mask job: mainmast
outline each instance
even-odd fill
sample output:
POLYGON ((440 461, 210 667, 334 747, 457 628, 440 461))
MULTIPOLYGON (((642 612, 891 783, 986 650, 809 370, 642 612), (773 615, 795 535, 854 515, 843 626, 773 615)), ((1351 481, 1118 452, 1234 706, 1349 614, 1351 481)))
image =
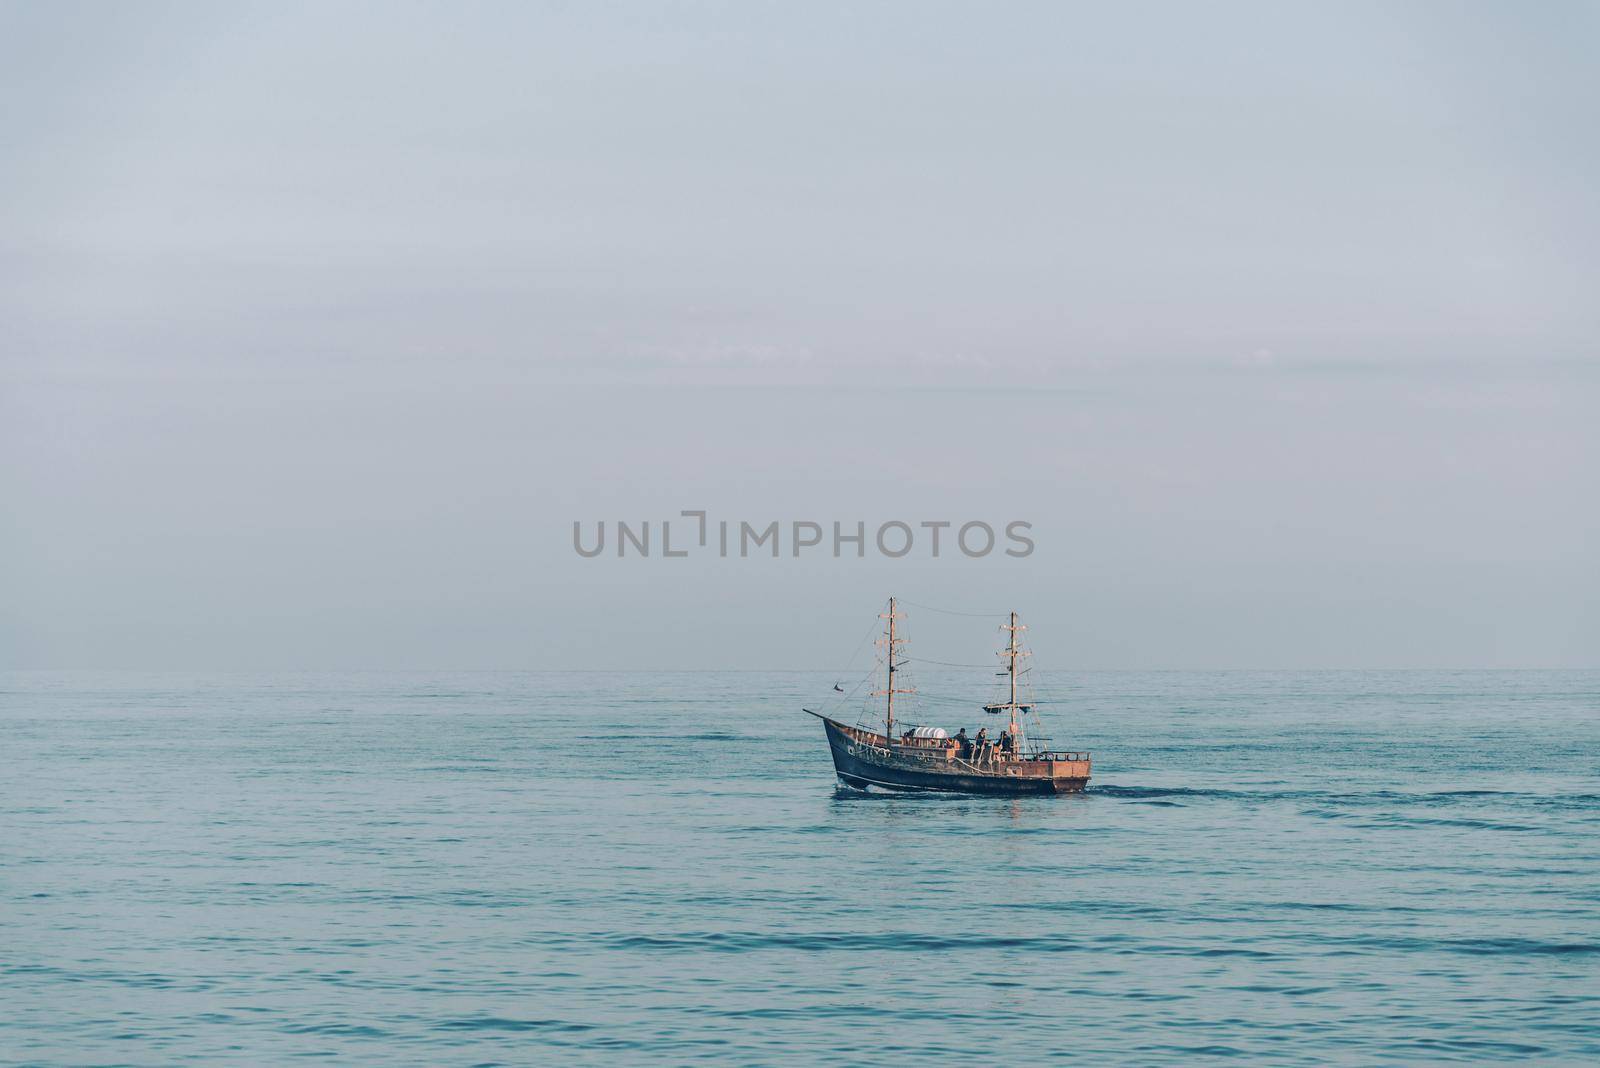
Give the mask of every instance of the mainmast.
POLYGON ((1009 645, 1007 650, 1009 675, 1009 694, 1010 722, 1009 731, 1014 743, 1018 733, 1017 704, 1017 678, 1018 632, 1021 628, 1018 624, 1017 612, 1012 611, 1010 615, 1010 624, 1008 628, 1010 635, 1009 645))
POLYGON ((909 694, 916 692, 911 689, 897 689, 895 685, 896 661, 898 645, 906 643, 906 639, 896 637, 895 621, 905 618, 895 612, 895 598, 891 597, 889 601, 889 612, 885 615, 880 613, 880 618, 887 619, 886 636, 877 643, 886 646, 887 682, 885 690, 872 694, 886 696, 885 723, 886 745, 892 745, 894 720, 893 715, 893 698, 896 693, 909 694))
POLYGON ((997 654, 1007 658, 1008 662, 1007 672, 1009 679, 1009 700, 1003 705, 987 706, 988 711, 998 711, 1002 708, 1009 710, 1009 732, 1017 753, 1021 752, 1019 729, 1018 710, 1027 706, 1018 704, 1017 691, 1018 658, 1029 655, 1019 647, 1019 633, 1028 628, 1018 623, 1018 614, 1013 611, 1010 615, 1010 625, 1002 625, 1001 629, 1009 632, 1008 646, 997 654))

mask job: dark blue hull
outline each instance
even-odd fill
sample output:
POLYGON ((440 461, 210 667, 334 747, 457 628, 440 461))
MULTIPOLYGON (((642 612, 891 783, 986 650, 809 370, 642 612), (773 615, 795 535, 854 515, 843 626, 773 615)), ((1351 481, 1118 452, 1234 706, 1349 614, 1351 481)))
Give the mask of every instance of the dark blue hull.
POLYGON ((1073 793, 1082 792, 1088 781, 1088 761, 1062 769, 1067 773, 1048 773, 1056 766, 1043 764, 1030 767, 1027 763, 993 766, 993 771, 939 755, 892 750, 868 740, 861 731, 824 718, 824 724, 836 773, 841 782, 858 789, 873 787, 898 791, 1012 795, 1073 793))

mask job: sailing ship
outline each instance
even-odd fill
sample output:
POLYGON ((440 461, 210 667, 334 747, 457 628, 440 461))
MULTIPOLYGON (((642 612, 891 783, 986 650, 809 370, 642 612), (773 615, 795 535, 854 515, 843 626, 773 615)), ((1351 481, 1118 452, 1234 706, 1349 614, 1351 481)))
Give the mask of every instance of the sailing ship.
POLYGON ((1035 702, 1019 696, 1019 661, 1030 655, 1021 645, 1020 635, 1025 629, 1014 611, 1000 629, 1009 633, 1007 644, 998 654, 1006 659, 1007 698, 979 706, 987 716, 1007 715, 1007 728, 998 739, 987 739, 987 728, 970 740, 963 729, 954 738, 942 727, 907 722, 896 735, 896 696, 909 698, 917 689, 897 682, 907 663, 901 647, 908 641, 898 633, 896 624, 905 618, 889 598, 884 637, 877 642, 884 650, 885 688, 870 692, 869 697, 882 697, 882 731, 861 722, 850 725, 808 708, 803 710, 822 720, 838 780, 850 788, 993 794, 1082 793, 1090 777, 1090 753, 1052 750, 1039 727, 1036 734, 1024 729, 1023 714, 1037 721, 1035 702))

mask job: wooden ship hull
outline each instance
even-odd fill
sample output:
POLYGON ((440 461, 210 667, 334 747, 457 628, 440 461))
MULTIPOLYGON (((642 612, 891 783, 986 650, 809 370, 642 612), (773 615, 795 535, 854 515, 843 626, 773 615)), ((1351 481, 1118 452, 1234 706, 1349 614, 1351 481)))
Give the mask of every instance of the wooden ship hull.
POLYGON ((891 744, 884 734, 871 732, 812 713, 823 721, 837 777, 846 785, 860 790, 872 787, 900 791, 941 792, 1012 795, 1082 793, 1091 775, 1089 754, 1068 752, 1031 754, 1027 756, 1007 755, 990 746, 963 755, 963 748, 952 738, 913 739, 891 744))

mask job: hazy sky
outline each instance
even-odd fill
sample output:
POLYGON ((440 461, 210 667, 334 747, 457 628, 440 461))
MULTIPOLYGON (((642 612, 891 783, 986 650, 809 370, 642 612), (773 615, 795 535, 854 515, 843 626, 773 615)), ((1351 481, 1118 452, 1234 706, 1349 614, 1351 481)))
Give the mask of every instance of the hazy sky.
MULTIPOLYGON (((1600 67, 1600 4, 1246 4, 0 4, 0 666, 234 667, 832 667, 850 653, 883 597, 1028 616, 1042 661, 1053 668, 1600 665, 1600 67), (580 559, 571 548, 572 521, 658 520, 696 507, 733 521, 1029 520, 1038 549, 1028 559, 580 559)), ((995 636, 922 616, 923 655, 970 660, 995 636)))

